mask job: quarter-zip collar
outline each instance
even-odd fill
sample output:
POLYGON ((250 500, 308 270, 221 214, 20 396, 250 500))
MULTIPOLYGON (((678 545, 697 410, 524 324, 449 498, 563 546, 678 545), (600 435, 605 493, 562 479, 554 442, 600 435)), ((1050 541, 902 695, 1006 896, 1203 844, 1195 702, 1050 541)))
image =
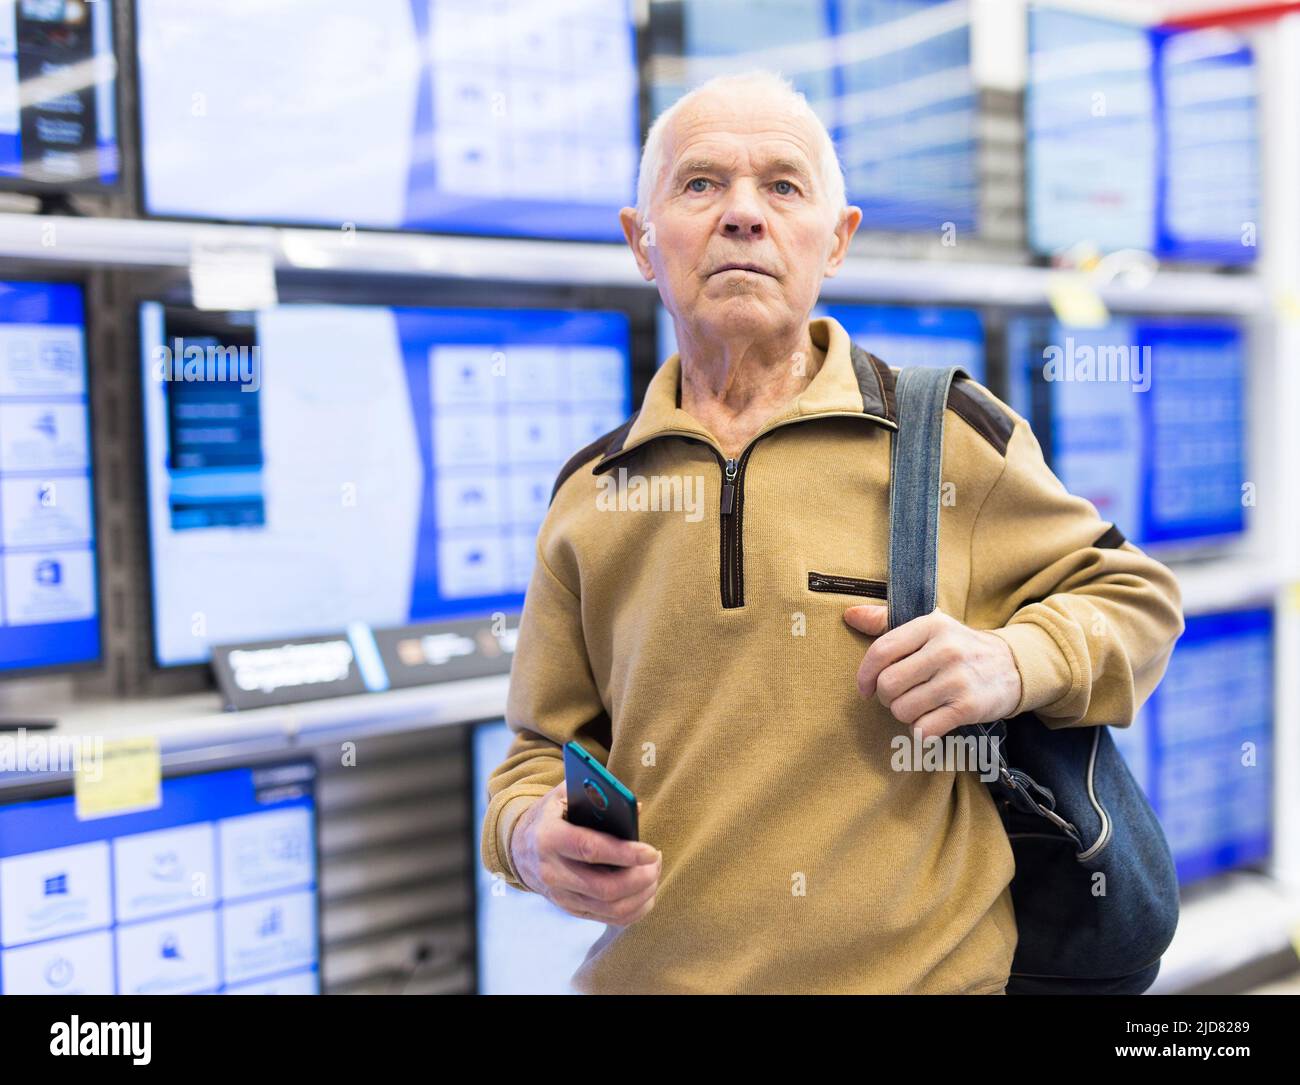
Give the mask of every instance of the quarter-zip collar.
MULTIPOLYGON (((759 434, 786 424, 820 416, 860 415, 890 430, 897 429, 893 392, 893 379, 884 363, 863 351, 855 350, 845 329, 834 318, 822 317, 809 322, 810 336, 814 344, 826 351, 824 362, 812 381, 790 404, 767 421, 759 434)), ((660 436, 694 437, 722 452, 716 438, 696 419, 680 407, 681 357, 675 353, 660 367, 649 384, 641 408, 622 442, 608 449, 592 470, 594 475, 602 472, 611 460, 660 436)))

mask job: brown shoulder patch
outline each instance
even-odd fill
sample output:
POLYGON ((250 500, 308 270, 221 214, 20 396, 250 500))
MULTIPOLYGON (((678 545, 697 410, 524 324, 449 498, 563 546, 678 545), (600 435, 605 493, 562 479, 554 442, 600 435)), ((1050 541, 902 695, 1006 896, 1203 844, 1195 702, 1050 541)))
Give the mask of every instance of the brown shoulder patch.
POLYGON ((884 361, 854 343, 850 343, 850 357, 863 399, 865 413, 884 418, 891 422, 896 422, 895 395, 896 373, 884 361))
POLYGON ((1125 536, 1120 531, 1113 523, 1092 545, 1097 548, 1118 548, 1122 547, 1126 540, 1125 536))
POLYGON ((1004 457, 1014 428, 1014 421, 990 394, 970 380, 958 379, 952 384, 947 405, 1004 457))
POLYGON ((574 454, 562 467, 554 484, 550 500, 552 502, 564 482, 586 463, 597 457, 602 457, 621 448, 639 412, 634 413, 618 427, 598 438, 574 454))

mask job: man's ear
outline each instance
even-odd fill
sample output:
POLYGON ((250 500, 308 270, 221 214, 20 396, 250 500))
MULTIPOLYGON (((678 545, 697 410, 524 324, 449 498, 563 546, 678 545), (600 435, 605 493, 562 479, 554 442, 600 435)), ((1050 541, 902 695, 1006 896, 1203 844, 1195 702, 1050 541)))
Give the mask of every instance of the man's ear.
POLYGON ((861 209, 855 206, 848 206, 840 214, 833 235, 832 249, 826 265, 825 276, 832 277, 837 273, 848 253, 851 240, 859 227, 863 218, 861 209))
POLYGON ((654 271, 648 255, 648 247, 653 239, 653 225, 648 223, 643 228, 638 219, 638 214, 635 208, 625 207, 619 213, 620 222, 627 242, 633 254, 640 271, 646 281, 654 281, 654 271))

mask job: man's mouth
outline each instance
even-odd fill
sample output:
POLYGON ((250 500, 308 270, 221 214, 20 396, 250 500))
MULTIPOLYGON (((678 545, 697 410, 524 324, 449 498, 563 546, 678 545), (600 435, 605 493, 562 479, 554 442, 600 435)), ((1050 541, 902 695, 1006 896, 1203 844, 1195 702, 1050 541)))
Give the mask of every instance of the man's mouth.
POLYGON ((710 275, 715 275, 730 271, 742 271, 774 277, 771 272, 755 264, 745 263, 727 263, 714 270, 710 275))

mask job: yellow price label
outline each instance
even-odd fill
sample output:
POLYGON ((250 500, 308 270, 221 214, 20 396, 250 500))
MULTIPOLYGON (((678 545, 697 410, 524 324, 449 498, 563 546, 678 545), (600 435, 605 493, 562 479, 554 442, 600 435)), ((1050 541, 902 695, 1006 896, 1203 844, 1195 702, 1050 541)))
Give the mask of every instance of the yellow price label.
POLYGON ((76 816, 80 821, 161 807, 161 757, 159 739, 155 736, 106 741, 94 756, 83 759, 77 769, 75 780, 76 816))
POLYGON ((1284 319, 1291 320, 1300 320, 1300 292, 1291 290, 1284 292, 1278 296, 1276 303, 1276 309, 1279 316, 1284 319))
POLYGON ((1050 277, 1048 288, 1049 301, 1058 320, 1067 327, 1090 328, 1104 327, 1109 321, 1110 316, 1107 308, 1099 293, 1083 275, 1057 272, 1050 277))

